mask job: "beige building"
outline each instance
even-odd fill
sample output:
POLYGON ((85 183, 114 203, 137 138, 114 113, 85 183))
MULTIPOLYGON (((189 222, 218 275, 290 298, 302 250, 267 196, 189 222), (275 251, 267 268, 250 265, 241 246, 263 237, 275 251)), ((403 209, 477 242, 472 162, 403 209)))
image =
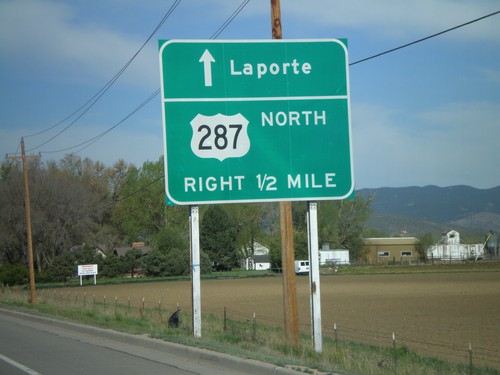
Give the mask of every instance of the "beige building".
POLYGON ((365 257, 369 263, 376 264, 381 264, 393 262, 399 263, 403 262, 405 263, 416 262, 419 256, 416 250, 416 244, 418 243, 418 239, 414 237, 389 237, 385 238, 367 238, 363 239, 365 249, 368 250, 365 257))

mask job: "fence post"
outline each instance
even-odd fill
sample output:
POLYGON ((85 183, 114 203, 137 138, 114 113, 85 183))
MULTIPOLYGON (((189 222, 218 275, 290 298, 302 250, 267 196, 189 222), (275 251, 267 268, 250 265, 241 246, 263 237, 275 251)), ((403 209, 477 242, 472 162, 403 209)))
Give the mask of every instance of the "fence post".
POLYGON ((338 342, 337 327, 335 322, 334 325, 334 337, 336 350, 338 351, 338 342))
POLYGON ((254 311, 253 318, 253 322, 252 337, 252 341, 256 341, 256 314, 254 311))
POLYGON ((473 375, 473 355, 471 343, 469 343, 469 375, 473 375))
POLYGON ((225 305, 224 307, 224 311, 223 326, 223 330, 226 331, 227 331, 227 309, 225 305))
POLYGON ((394 371, 396 371, 397 367, 397 350, 395 334, 394 331, 392 335, 393 349, 393 361, 394 371))

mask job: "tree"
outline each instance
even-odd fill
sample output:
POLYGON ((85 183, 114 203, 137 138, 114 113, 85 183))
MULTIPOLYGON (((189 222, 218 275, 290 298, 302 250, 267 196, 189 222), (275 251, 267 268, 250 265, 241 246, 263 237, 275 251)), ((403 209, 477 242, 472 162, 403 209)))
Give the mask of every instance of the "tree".
POLYGON ((166 242, 163 238, 165 228, 170 228, 169 241, 181 241, 186 238, 188 223, 187 208, 182 206, 166 206, 163 180, 164 171, 163 156, 156 162, 146 162, 139 168, 132 168, 122 186, 115 195, 117 203, 113 212, 113 222, 126 243, 140 241, 157 246, 166 242), (177 235, 181 238, 174 240, 177 235))
POLYGON ((0 266, 0 285, 8 285, 10 286, 15 285, 20 285, 24 283, 28 277, 28 269, 20 264, 5 264, 0 266))
POLYGON ((111 278, 119 276, 123 274, 124 267, 120 257, 114 254, 109 254, 103 261, 102 266, 102 270, 99 272, 101 276, 111 278))
MULTIPOLYGON (((166 253, 156 250, 153 251, 143 258, 143 269, 146 275, 151 276, 158 276, 162 277, 169 276, 178 276, 189 275, 191 270, 189 249, 182 250, 174 248, 175 249, 170 249, 168 253, 166 253)), ((206 254, 202 251, 200 255, 201 273, 210 273, 212 270, 212 265, 210 260, 206 254)))
POLYGON ((225 208, 231 220, 235 223, 236 235, 236 244, 238 251, 240 251, 241 258, 245 258, 254 255, 254 243, 260 238, 264 237, 263 222, 264 215, 263 206, 264 205, 252 203, 254 204, 236 204, 226 205, 225 208))
POLYGON ((103 199, 102 191, 97 192, 94 187, 65 171, 61 171, 51 166, 47 169, 41 169, 33 174, 34 181, 31 186, 33 240, 37 267, 39 272, 50 265, 53 259, 75 244, 85 243, 90 233, 95 230, 101 219, 103 199))
POLYGON ((127 273, 129 272, 132 278, 136 275, 136 270, 142 266, 142 253, 141 251, 137 249, 133 249, 133 250, 127 252, 121 259, 122 266, 122 270, 127 273))
MULTIPOLYGON (((173 249, 185 249, 189 249, 189 235, 188 228, 185 228, 185 225, 179 225, 169 224, 171 225, 166 225, 158 231, 157 235, 154 236, 153 240, 154 248, 166 255, 173 249)), ((187 222, 187 215, 184 220, 187 222)))
MULTIPOLYGON (((302 230, 294 230, 293 239, 294 237, 294 258, 297 260, 304 260, 309 258, 308 237, 307 232, 302 230)), ((281 240, 280 236, 271 236, 273 237, 268 237, 267 241, 269 249, 269 255, 272 269, 281 269, 282 265, 282 257, 281 240)))
POLYGON ((22 174, 19 165, 11 160, 6 160, 2 165, 0 179, 0 263, 13 264, 26 264, 26 222, 24 214, 24 198, 22 174))
POLYGON ((145 257, 143 264, 144 268, 143 269, 146 276, 154 276, 152 277, 167 276, 168 274, 167 266, 168 260, 168 256, 161 252, 156 250, 154 250, 145 257))
MULTIPOLYGON (((321 201, 318 204, 318 224, 319 246, 323 243, 328 243, 337 248, 349 249, 351 258, 356 259, 363 255, 363 243, 362 236, 364 229, 364 225, 368 218, 370 213, 369 207, 371 202, 371 198, 366 199, 361 196, 357 196, 356 198, 351 200, 321 201)), ((308 259, 308 248, 306 215, 308 208, 307 202, 294 202, 292 206, 294 237, 294 251, 296 259, 308 259)), ((280 240, 278 236, 274 241, 271 251, 271 255, 272 267, 280 266, 281 262, 281 252, 279 249, 280 240)))
POLYGON ((416 245, 416 250, 418 253, 421 260, 426 261, 427 261, 427 251, 431 245, 433 245, 435 242, 432 236, 432 234, 428 233, 427 233, 420 236, 416 245))
POLYGON ((353 259, 358 259, 363 256, 363 243, 362 236, 365 222, 369 218, 371 198, 366 199, 361 196, 357 196, 353 200, 330 201, 321 201, 318 205, 319 237, 320 243, 329 243, 336 247, 350 250, 350 257, 353 259))
POLYGON ((236 244, 236 239, 237 231, 235 223, 221 205, 209 205, 203 215, 200 227, 200 243, 201 247, 207 254, 214 263, 214 266, 218 266, 222 268, 231 268, 239 264, 239 255, 236 244))
POLYGON ((281 270, 282 266, 281 248, 281 244, 280 237, 278 236, 272 236, 268 242, 269 246, 269 255, 271 263, 271 268, 274 270, 281 270))
POLYGON ((60 255, 54 258, 53 260, 42 277, 46 281, 65 281, 70 278, 75 276, 77 273, 77 267, 78 263, 75 256, 69 252, 65 252, 60 255))
MULTIPOLYGON (((99 162, 95 162, 88 158, 82 159, 74 154, 68 154, 58 163, 51 161, 43 163, 39 160, 29 160, 28 168, 31 204, 31 214, 33 243, 36 269, 40 273, 48 268, 55 258, 74 245, 85 243, 106 245, 110 248, 116 243, 117 233, 110 225, 110 215, 112 207, 110 176, 114 172, 99 162)), ((0 261, 11 263, 26 263, 26 234, 24 211, 24 192, 20 165, 12 161, 7 161, 2 164, 0 179, 0 249, 0 261)), ((123 172, 127 168, 122 164, 117 168, 123 172)))

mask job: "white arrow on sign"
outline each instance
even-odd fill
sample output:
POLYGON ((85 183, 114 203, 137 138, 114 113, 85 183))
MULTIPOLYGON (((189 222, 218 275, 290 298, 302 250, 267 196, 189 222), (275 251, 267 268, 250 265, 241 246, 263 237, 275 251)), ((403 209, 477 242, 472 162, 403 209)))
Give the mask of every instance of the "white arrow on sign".
POLYGON ((203 62, 204 66, 204 72, 205 86, 211 87, 212 85, 212 78, 211 63, 215 62, 215 60, 209 51, 206 49, 200 59, 199 62, 203 62))

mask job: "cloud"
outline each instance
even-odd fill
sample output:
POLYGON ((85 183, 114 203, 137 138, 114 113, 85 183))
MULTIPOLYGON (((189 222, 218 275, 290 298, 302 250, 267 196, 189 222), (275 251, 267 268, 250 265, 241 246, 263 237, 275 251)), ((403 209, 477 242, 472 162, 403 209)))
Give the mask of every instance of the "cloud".
MULTIPOLYGON (((357 0, 341 2, 326 0, 315 0, 307 3, 306 7, 302 1, 292 1, 282 4, 282 13, 289 14, 295 18, 295 22, 301 19, 301 24, 314 23, 333 28, 363 28, 368 32, 376 35, 393 38, 405 38, 432 34, 493 12, 498 10, 498 2, 491 0, 474 1, 436 0, 403 1, 381 0, 376 1, 368 0, 357 0)), ((498 41, 498 20, 491 18, 467 28, 467 32, 461 33, 459 38, 468 38, 498 41)))
MULTIPOLYGON (((93 23, 84 23, 77 19, 76 11, 66 3, 62 4, 49 1, 26 0, 24 1, 5 1, 0 3, 0 46, 3 56, 1 60, 11 62, 13 68, 48 69, 53 72, 51 78, 59 76, 61 80, 67 81, 69 76, 84 83, 88 79, 98 82, 108 81, 124 65, 143 42, 137 35, 127 35, 93 23)), ((157 71, 156 52, 152 46, 146 51, 147 57, 140 56, 131 69, 128 79, 128 83, 152 86, 153 82, 157 82, 157 71)))
POLYGON ((500 126, 500 104, 488 102, 458 102, 440 106, 423 113, 405 114, 372 105, 364 104, 353 107, 353 141, 357 187, 402 186, 420 186, 432 184, 444 186, 464 184, 482 188, 497 186, 499 182, 500 168, 498 161, 498 137, 500 126))

